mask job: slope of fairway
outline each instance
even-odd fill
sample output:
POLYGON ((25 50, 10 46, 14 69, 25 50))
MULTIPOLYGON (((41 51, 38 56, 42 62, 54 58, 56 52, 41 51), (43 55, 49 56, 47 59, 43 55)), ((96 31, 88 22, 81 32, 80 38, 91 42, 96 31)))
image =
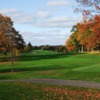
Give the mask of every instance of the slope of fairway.
POLYGON ((36 51, 33 51, 29 53, 25 53, 21 54, 17 59, 16 57, 16 62, 14 62, 14 71, 12 74, 11 69, 12 67, 10 62, 0 62, 0 79, 23 79, 40 78, 46 78, 59 79, 76 80, 80 80, 91 81, 100 82, 100 55, 96 54, 85 54, 71 53, 67 53, 65 54, 52 51, 45 51, 40 50, 36 51))
POLYGON ((97 64, 96 64, 84 67, 78 68, 73 69, 73 71, 88 72, 100 72, 100 63, 99 63, 97 64))

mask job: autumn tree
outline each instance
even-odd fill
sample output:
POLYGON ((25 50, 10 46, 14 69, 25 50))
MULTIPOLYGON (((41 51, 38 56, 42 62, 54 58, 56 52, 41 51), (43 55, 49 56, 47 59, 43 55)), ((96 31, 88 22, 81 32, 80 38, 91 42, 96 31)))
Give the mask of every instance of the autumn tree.
POLYGON ((5 17, 0 14, 0 51, 2 52, 3 51, 7 51, 9 46, 11 42, 9 37, 8 36, 8 32, 11 32, 12 28, 11 30, 12 24, 11 19, 9 17, 5 17))
POLYGON ((78 41, 80 41, 80 43, 84 45, 87 49, 91 50, 92 49, 96 49, 94 48, 99 47, 100 43, 100 16, 98 15, 97 15, 92 19, 91 19, 84 23, 83 21, 83 23, 79 23, 78 26, 79 31, 78 34, 78 41))
MULTIPOLYGON (((13 27, 13 23, 10 17, 4 16, 1 14, 0 15, 0 52, 10 52, 11 53, 11 57, 12 67, 13 65, 13 51, 16 49, 22 49, 24 47, 25 43, 22 37, 19 33, 19 32, 14 29, 13 27)), ((13 72, 13 67, 12 70, 13 72)))
POLYGON ((77 46, 72 44, 72 40, 73 39, 69 38, 66 43, 66 47, 68 51, 73 51, 76 47, 77 46))
POLYGON ((95 34, 94 33, 93 43, 96 43, 94 44, 95 48, 97 48, 100 52, 100 15, 96 15, 94 18, 93 23, 94 25, 92 30, 93 30, 95 34))
POLYGON ((73 31, 70 37, 67 41, 66 45, 68 50, 71 51, 69 50, 77 49, 75 48, 82 46, 80 47, 86 48, 84 49, 88 51, 95 50, 100 50, 100 15, 96 15, 96 16, 86 21, 78 23, 77 26, 77 31, 75 32, 76 29, 73 29, 72 27, 72 31, 73 31))
POLYGON ((11 17, 4 16, 0 14, 0 49, 1 53, 3 51, 9 51, 12 44, 14 48, 15 47, 17 49, 22 49, 24 47, 25 43, 22 36, 20 35, 18 31, 16 31, 13 27, 13 23, 11 19, 9 18, 11 17))
MULTIPOLYGON (((77 0, 75 1, 79 4, 75 10, 75 12, 81 12, 83 16, 83 22, 81 22, 77 23, 77 29, 78 31, 76 32, 72 32, 72 33, 69 39, 67 40, 66 45, 69 50, 77 49, 76 48, 76 47, 81 45, 82 48, 81 51, 84 47, 87 51, 91 50, 95 50, 94 49, 100 50, 100 0, 77 0), (78 43, 79 45, 76 44, 78 43)), ((75 28, 72 28, 72 31, 75 31, 75 28)))
POLYGON ((70 37, 66 43, 66 46, 69 52, 70 51, 74 50, 79 51, 81 46, 81 45, 77 39, 78 35, 78 30, 77 25, 74 25, 71 30, 71 34, 70 37))

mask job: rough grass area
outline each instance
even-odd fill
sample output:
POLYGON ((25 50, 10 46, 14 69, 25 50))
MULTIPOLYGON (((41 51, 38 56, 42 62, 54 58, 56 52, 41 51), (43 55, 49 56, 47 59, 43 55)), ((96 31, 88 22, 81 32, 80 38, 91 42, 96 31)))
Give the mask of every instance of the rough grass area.
POLYGON ((57 86, 53 85, 39 84, 35 84, 26 82, 22 83, 24 82, 17 82, 15 83, 0 83, 0 100, 100 100, 100 90, 94 89, 81 88, 73 87, 57 86))
MULTIPOLYGON (((0 62, 0 80, 7 79, 24 79, 29 78, 27 79, 36 78, 47 78, 60 79, 77 80, 82 80, 89 81, 100 82, 100 54, 86 54, 70 53, 64 54, 56 52, 50 51, 44 51, 40 50, 38 51, 33 51, 29 53, 24 53, 19 56, 16 60, 14 67, 15 67, 14 72, 15 73, 11 73, 11 66, 10 62, 0 62)), ((3 58, 1 57, 0 57, 1 60, 3 58)))

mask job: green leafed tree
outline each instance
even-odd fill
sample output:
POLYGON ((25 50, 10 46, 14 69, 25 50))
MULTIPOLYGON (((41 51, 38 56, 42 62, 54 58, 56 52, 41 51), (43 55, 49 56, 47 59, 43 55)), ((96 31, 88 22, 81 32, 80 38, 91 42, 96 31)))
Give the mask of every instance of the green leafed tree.
POLYGON ((27 53, 31 51, 32 50, 32 46, 30 42, 26 45, 25 44, 24 51, 24 52, 28 52, 27 53))

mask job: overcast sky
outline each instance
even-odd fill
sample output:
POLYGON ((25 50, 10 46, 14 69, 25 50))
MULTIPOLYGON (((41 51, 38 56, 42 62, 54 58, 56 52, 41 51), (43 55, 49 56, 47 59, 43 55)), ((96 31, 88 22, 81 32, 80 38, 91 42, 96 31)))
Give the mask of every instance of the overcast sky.
POLYGON ((15 29, 19 31, 20 35, 21 33, 26 43, 30 42, 34 45, 65 45, 66 41, 70 35, 70 31, 73 25, 74 25, 82 20, 81 14, 77 14, 73 12, 75 6, 77 6, 77 4, 75 0, 0 0, 0 13, 2 13, 4 15, 10 16, 12 19, 13 20, 15 29))

